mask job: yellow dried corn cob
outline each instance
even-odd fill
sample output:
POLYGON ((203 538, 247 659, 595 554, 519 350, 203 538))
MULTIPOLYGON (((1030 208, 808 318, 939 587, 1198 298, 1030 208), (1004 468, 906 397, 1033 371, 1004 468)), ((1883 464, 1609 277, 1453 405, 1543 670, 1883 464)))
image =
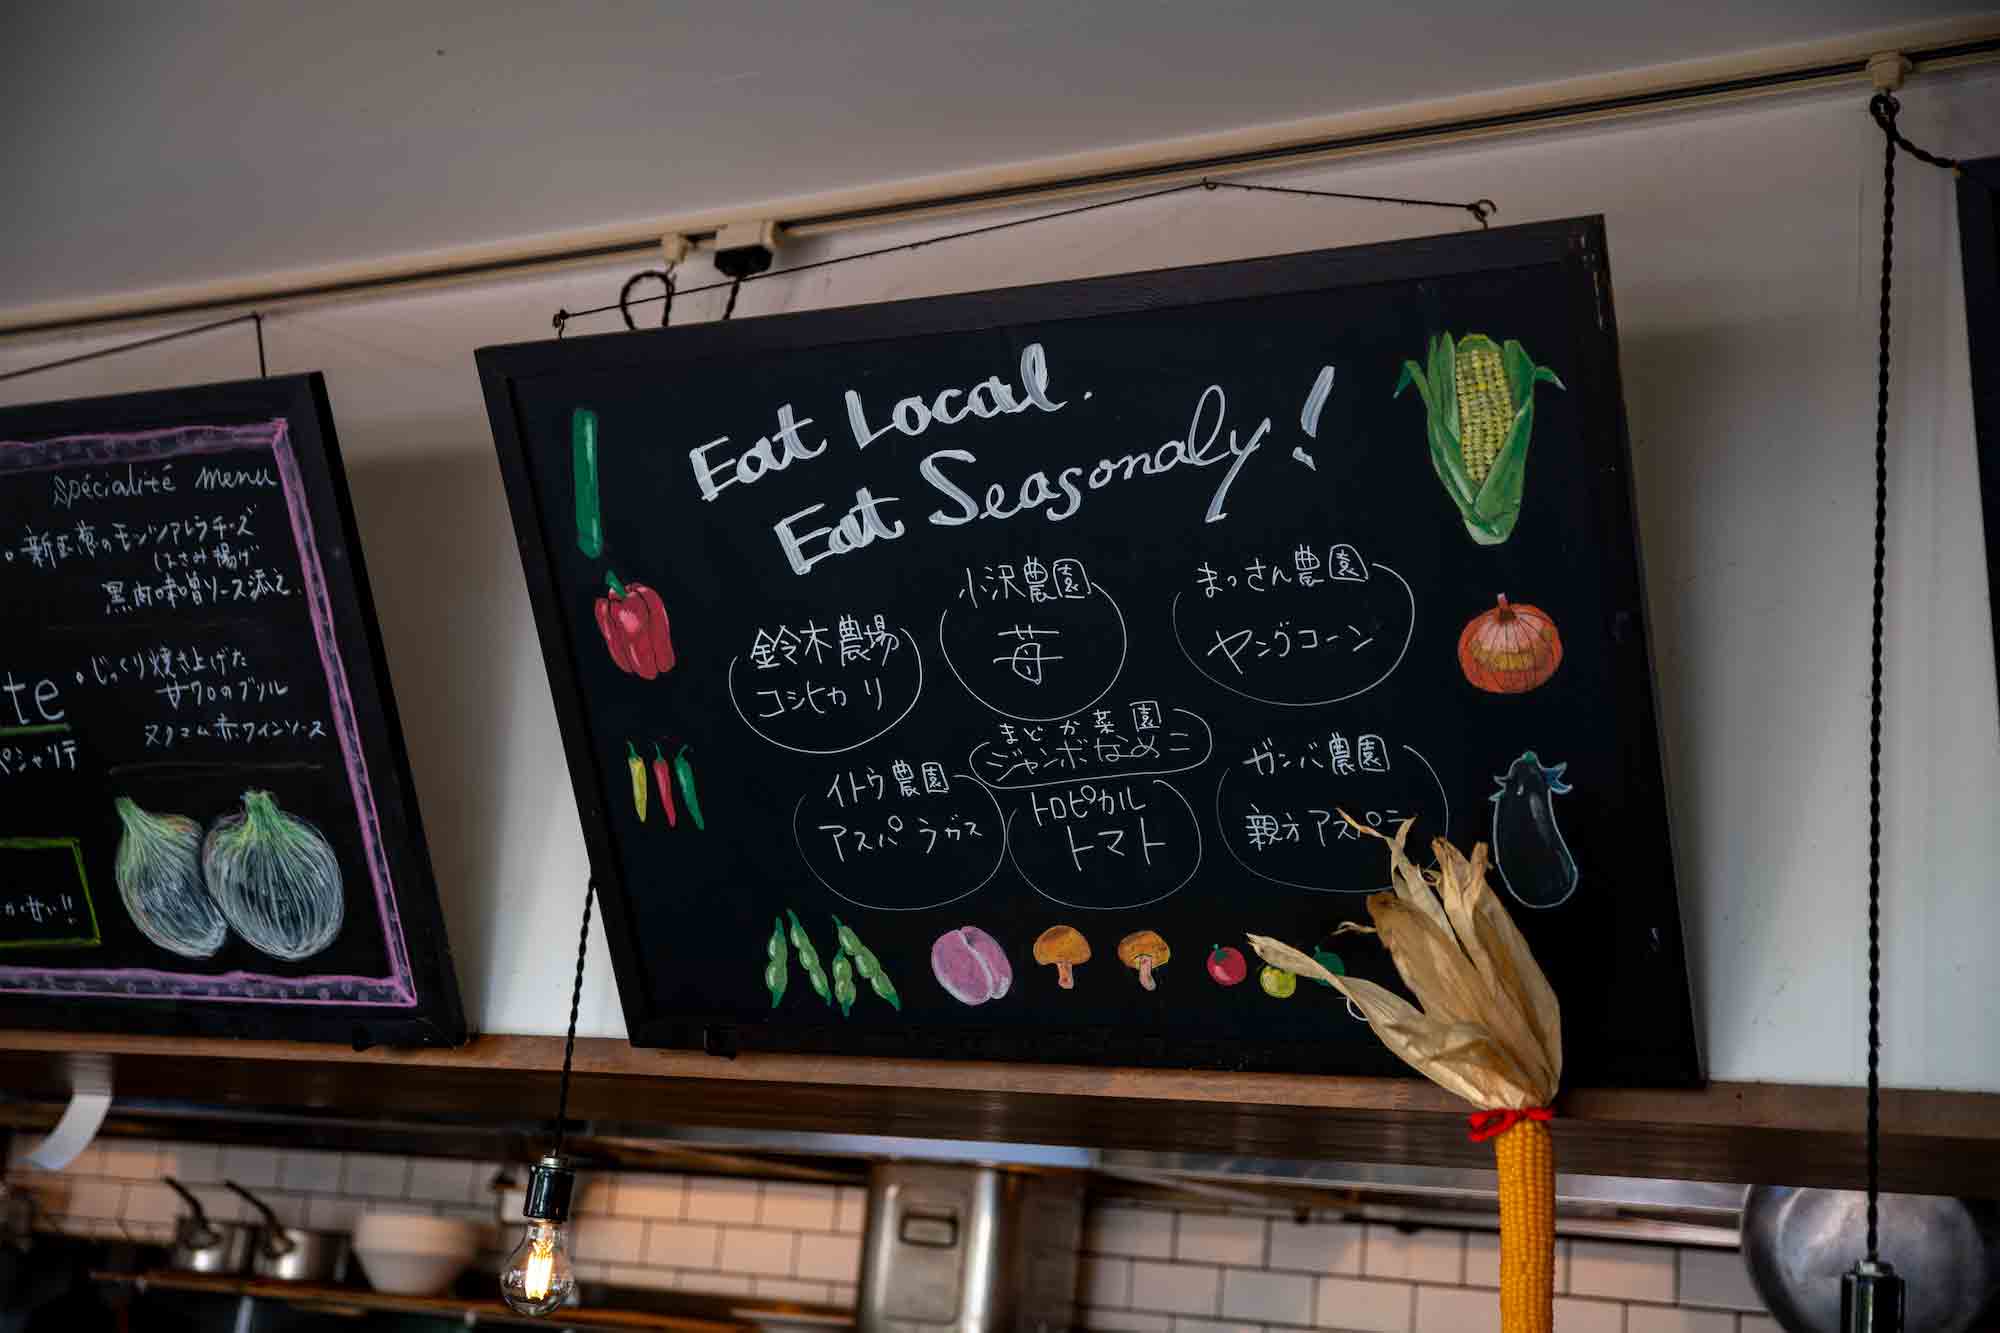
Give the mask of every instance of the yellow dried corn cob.
POLYGON ((1501 1283, 1502 1333, 1552 1333, 1554 1176, 1552 1139, 1546 1124, 1523 1118, 1494 1139, 1501 1213, 1501 1283))
POLYGON ((1499 347, 1488 336, 1470 333, 1457 343, 1455 351, 1455 376, 1462 461, 1467 475, 1476 487, 1486 479, 1511 428, 1516 412, 1510 393, 1499 347))

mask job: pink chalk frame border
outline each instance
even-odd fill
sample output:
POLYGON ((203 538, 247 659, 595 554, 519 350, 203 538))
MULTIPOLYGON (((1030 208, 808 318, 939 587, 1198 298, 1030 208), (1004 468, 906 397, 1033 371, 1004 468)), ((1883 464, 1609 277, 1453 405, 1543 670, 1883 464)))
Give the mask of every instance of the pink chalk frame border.
POLYGON ((391 970, 390 976, 324 975, 285 977, 242 971, 212 974, 142 969, 67 969, 0 967, 0 993, 328 1006, 414 1007, 418 1001, 358 727, 333 622, 329 596, 313 538, 313 525, 287 423, 280 419, 248 426, 199 426, 120 434, 85 434, 32 442, 0 441, 0 474, 162 459, 268 447, 276 466, 298 554, 307 605, 328 690, 335 730, 346 769, 391 970))

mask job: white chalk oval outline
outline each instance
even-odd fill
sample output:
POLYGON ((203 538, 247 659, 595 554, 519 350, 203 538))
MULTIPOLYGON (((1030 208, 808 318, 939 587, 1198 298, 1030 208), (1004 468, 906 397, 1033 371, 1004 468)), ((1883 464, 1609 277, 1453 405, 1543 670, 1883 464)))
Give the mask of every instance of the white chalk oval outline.
POLYGON ((1117 666, 1102 690, 1082 705, 1044 717, 1012 714, 993 705, 971 688, 953 663, 944 640, 944 627, 950 608, 941 611, 938 624, 938 639, 941 656, 957 681, 970 697, 996 715, 1018 722, 1052 722, 1091 709, 1111 691, 1121 676, 1129 651, 1129 635, 1122 610, 1110 593, 1092 581, 1092 591, 1103 596, 1111 606, 1118 621, 1121 638, 1121 652, 1117 666))
POLYGON ((746 728, 759 738, 776 747, 793 753, 816 756, 828 756, 850 752, 881 738, 901 723, 921 699, 924 682, 921 654, 913 634, 907 629, 898 630, 898 637, 907 642, 916 664, 917 672, 916 689, 910 702, 896 718, 871 735, 848 745, 830 749, 812 749, 788 745, 767 735, 750 721, 737 702, 734 690, 734 673, 741 656, 732 657, 726 679, 727 692, 733 709, 746 728))
POLYGON ((1001 865, 1011 859, 1008 847, 1008 816, 1001 810, 991 792, 968 774, 952 774, 973 783, 974 787, 987 795, 1000 829, 1000 849, 991 868, 979 882, 963 892, 934 903, 904 907, 888 907, 861 901, 842 892, 822 877, 804 850, 797 820, 807 797, 803 793, 795 805, 791 823, 795 845, 802 862, 818 883, 841 900, 864 910, 892 912, 926 911, 959 902, 983 889, 997 873, 1001 865))
POLYGON ((1291 708, 1313 708, 1346 701, 1360 696, 1384 683, 1401 665, 1413 640, 1416 612, 1413 589, 1399 571, 1378 561, 1371 565, 1372 570, 1385 570, 1395 576, 1404 589, 1410 609, 1409 626, 1402 646, 1396 658, 1382 674, 1368 684, 1346 694, 1319 700, 1296 702, 1263 698, 1238 688, 1208 671, 1187 649, 1178 621, 1178 606, 1183 593, 1177 591, 1170 606, 1170 618, 1176 642, 1184 657, 1201 675, 1212 683, 1241 697, 1264 705, 1291 708))
MULTIPOLYGON (((1168 711, 1186 714, 1201 725, 1205 734, 1206 751, 1200 759, 1177 768, 1158 768, 1106 774, 1098 777, 1078 776, 1054 779, 1044 782, 1011 785, 988 781, 975 775, 974 780, 997 791, 1025 791, 1048 786, 1071 785, 1088 782, 1113 782, 1144 777, 1168 776, 1191 771, 1198 768, 1214 757, 1214 746, 1212 729, 1203 717, 1187 709, 1175 707, 1168 711)), ((968 767, 975 767, 977 752, 991 742, 982 741, 968 753, 968 767)))
POLYGON ((1071 903, 1045 891, 1022 869, 1012 851, 1011 840, 1011 822, 1017 811, 1006 815, 1008 835, 1005 841, 1007 858, 1023 881, 1040 896, 1061 906, 1080 911, 1127 911, 1153 905, 1175 895, 1189 884, 1199 872, 1205 856, 1205 840, 1200 829, 1199 820, 1186 796, 1164 778, 1154 777, 1150 781, 1167 789, 1179 799, 1187 810, 1197 839, 1197 852, 1194 865, 1183 879, 1172 888, 1154 898, 1140 902, 1111 906, 1071 903))
MULTIPOLYGON (((1223 789, 1232 770, 1226 768, 1218 779, 1215 796, 1215 811, 1219 837, 1228 852, 1241 868, 1252 875, 1269 882, 1306 891, 1327 894, 1368 894, 1391 890, 1392 885, 1363 889, 1345 889, 1327 888, 1279 878, 1255 869, 1246 862, 1230 843, 1222 822, 1222 801, 1223 789)), ((1401 746, 1420 761, 1432 778, 1444 806, 1443 829, 1450 829, 1450 800, 1444 786, 1427 758, 1413 747, 1406 743, 1401 746)))

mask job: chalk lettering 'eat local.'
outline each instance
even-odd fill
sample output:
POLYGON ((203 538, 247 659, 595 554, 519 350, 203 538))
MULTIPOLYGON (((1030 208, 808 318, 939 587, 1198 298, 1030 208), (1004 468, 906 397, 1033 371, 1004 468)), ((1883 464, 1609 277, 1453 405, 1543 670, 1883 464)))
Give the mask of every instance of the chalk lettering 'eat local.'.
MULTIPOLYGON (((979 459, 969 449, 949 448, 932 451, 918 462, 917 473, 945 502, 925 516, 931 526, 954 527, 980 520, 1002 521, 1038 509, 1049 522, 1061 522, 1081 510, 1087 493, 1139 476, 1156 476, 1182 466, 1201 468, 1228 463, 1204 516, 1207 523, 1227 517, 1224 505, 1231 484, 1271 431, 1271 419, 1263 418, 1245 440, 1227 428, 1227 398, 1220 385, 1210 385, 1197 398, 1187 432, 1150 450, 1097 459, 1094 464, 1031 472, 1015 487, 992 481, 981 490, 955 469, 974 467, 979 459)), ((989 419, 1035 411, 1052 414, 1069 406, 1071 400, 1053 397, 1049 361, 1040 342, 1022 349, 1017 387, 993 375, 966 389, 947 387, 928 398, 912 395, 896 402, 886 419, 874 425, 862 396, 851 388, 843 394, 848 424, 856 450, 864 450, 889 434, 918 439, 934 426, 955 426, 968 418, 989 419)), ((901 496, 877 496, 866 485, 855 490, 853 503, 838 518, 827 517, 824 501, 794 511, 771 526, 792 571, 803 576, 823 560, 906 535, 906 524, 886 511, 903 500, 901 496)), ((820 457, 829 447, 825 437, 812 442, 804 432, 816 423, 786 402, 776 410, 776 429, 739 452, 730 452, 731 436, 721 436, 688 451, 691 470, 704 501, 714 502, 733 486, 750 486, 765 476, 820 457)))

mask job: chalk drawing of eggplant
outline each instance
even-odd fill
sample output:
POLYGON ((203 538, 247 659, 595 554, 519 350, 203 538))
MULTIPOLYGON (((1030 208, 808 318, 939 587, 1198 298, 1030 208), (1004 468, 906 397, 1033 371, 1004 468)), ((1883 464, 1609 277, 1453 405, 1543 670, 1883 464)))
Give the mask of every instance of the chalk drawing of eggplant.
POLYGON ((1510 893, 1524 905, 1537 908, 1556 907, 1569 898, 1578 884, 1578 869, 1562 835, 1552 805, 1552 796, 1569 793, 1572 787, 1563 780, 1566 763, 1547 767, 1529 750, 1513 762, 1505 775, 1494 778, 1499 787, 1489 798, 1494 805, 1492 842, 1496 867, 1510 893))

